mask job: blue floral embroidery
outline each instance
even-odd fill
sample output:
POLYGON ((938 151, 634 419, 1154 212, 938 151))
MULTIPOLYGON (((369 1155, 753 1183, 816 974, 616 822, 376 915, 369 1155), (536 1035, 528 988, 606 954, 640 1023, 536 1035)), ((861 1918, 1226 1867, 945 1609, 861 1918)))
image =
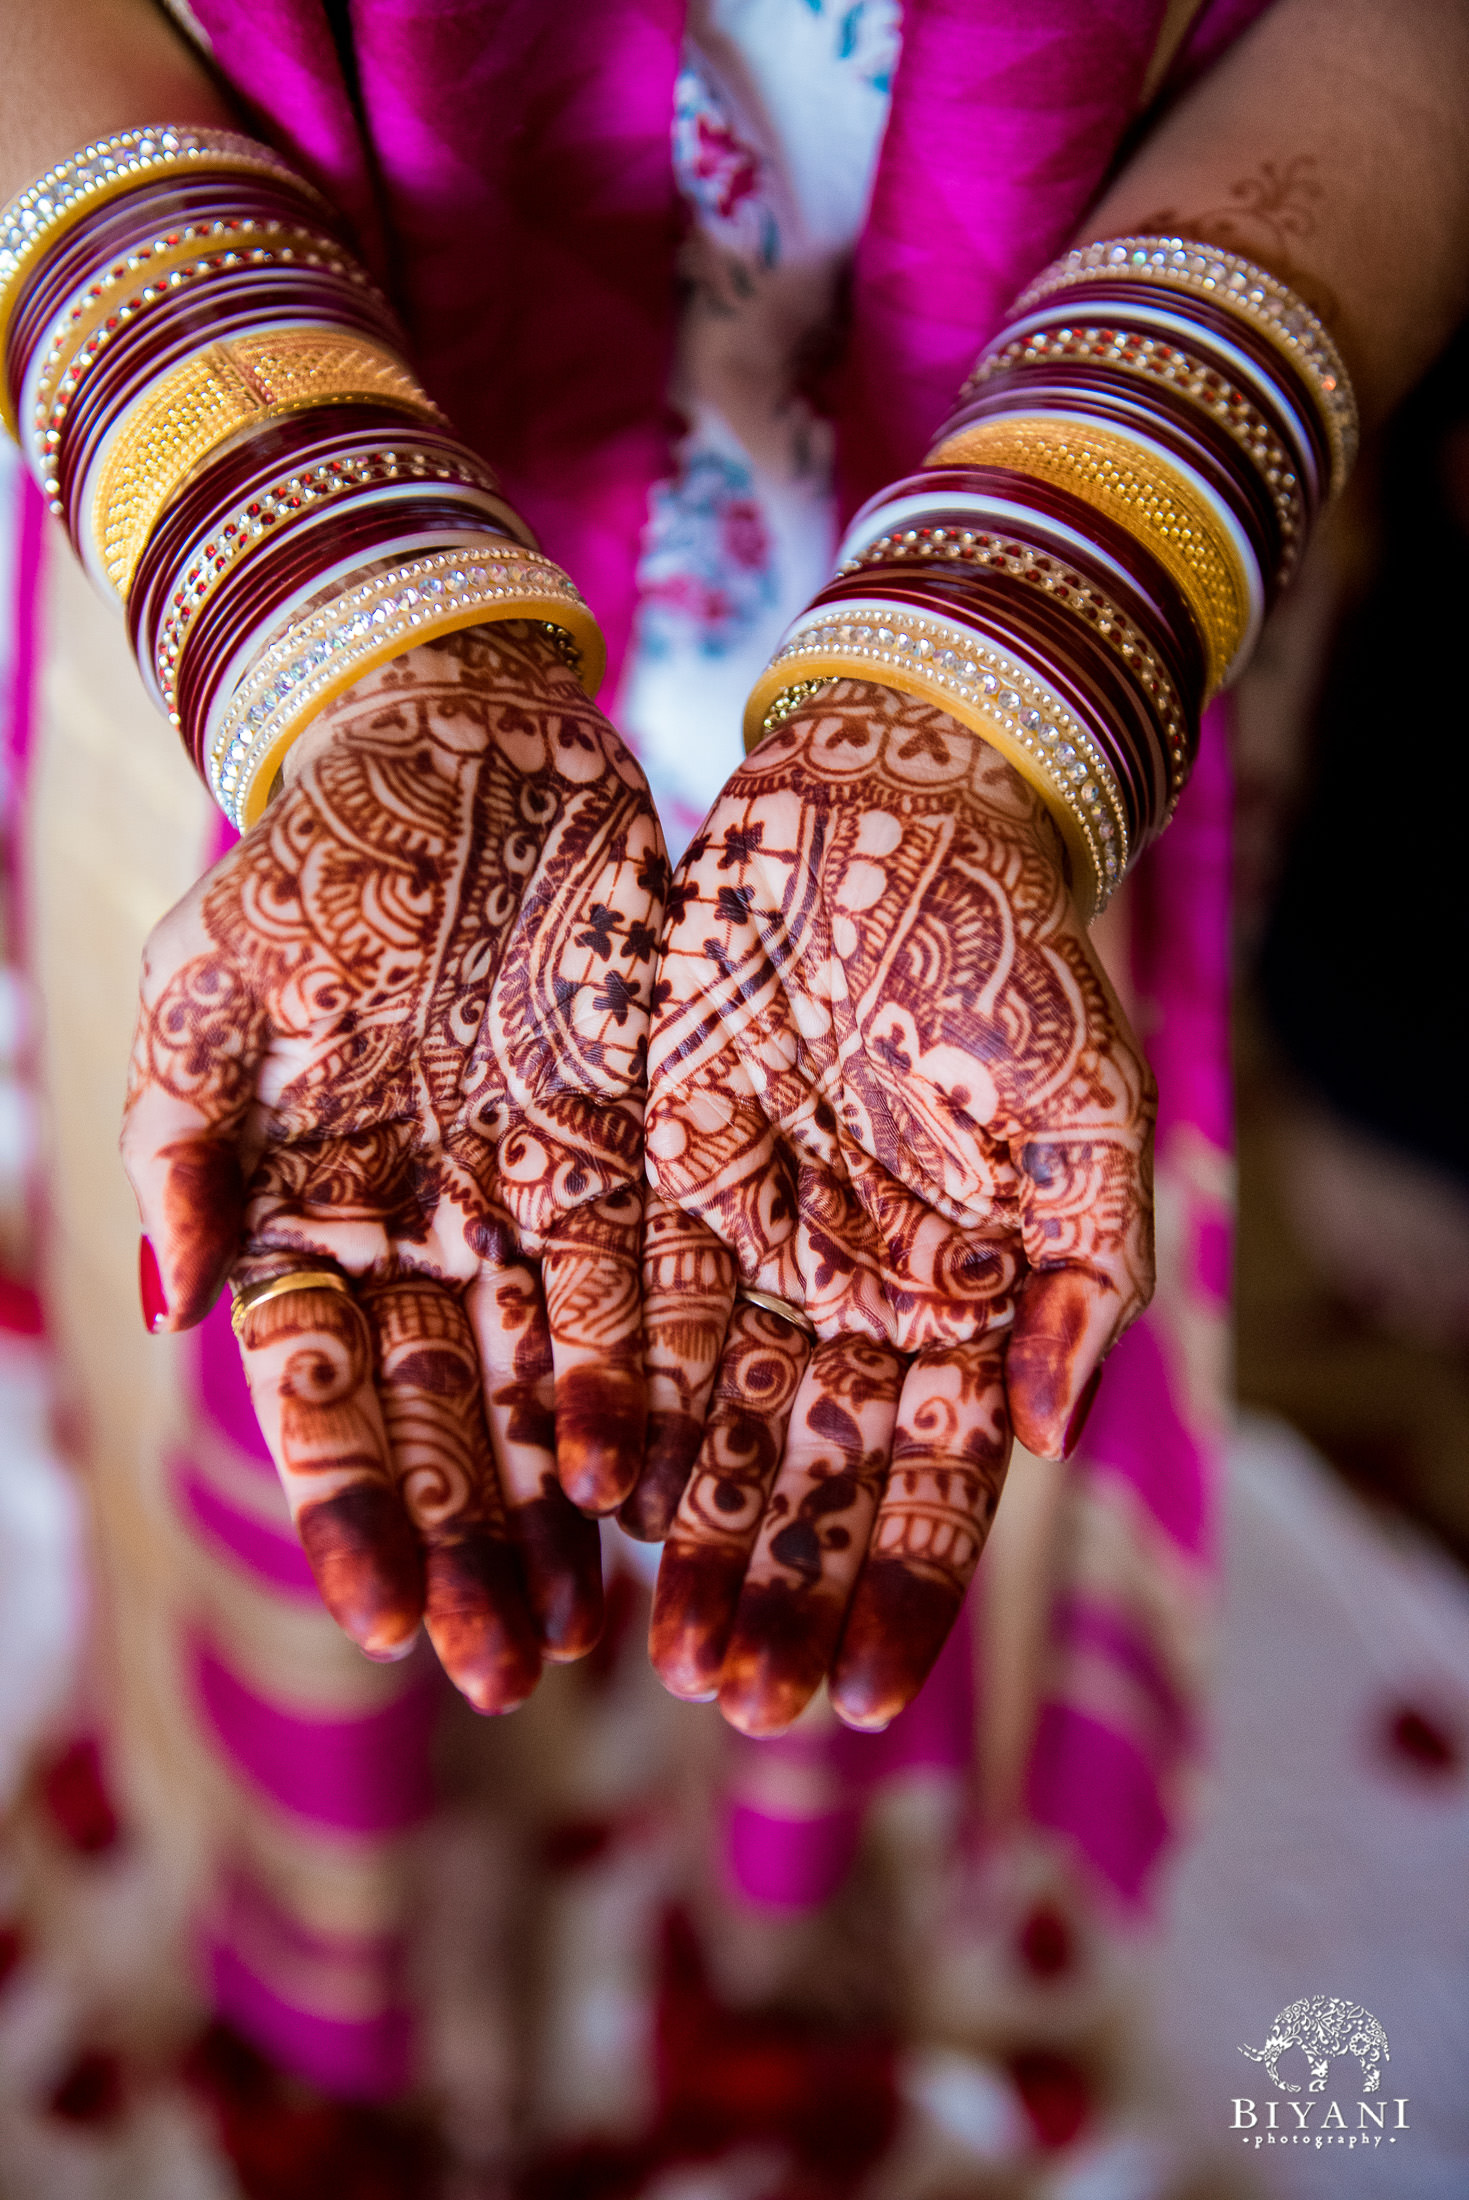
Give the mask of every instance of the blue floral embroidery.
POLYGON ((705 656, 718 657, 738 646, 757 619, 777 601, 772 541, 748 466, 726 455, 705 450, 687 453, 677 476, 655 489, 640 573, 640 645, 657 655, 694 645, 705 656))

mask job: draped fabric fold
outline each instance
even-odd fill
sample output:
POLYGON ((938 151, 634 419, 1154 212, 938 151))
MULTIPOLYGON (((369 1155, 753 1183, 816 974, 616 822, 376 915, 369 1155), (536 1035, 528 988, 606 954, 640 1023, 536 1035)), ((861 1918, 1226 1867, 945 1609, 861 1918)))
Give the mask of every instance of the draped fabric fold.
MULTIPOLYGON (((669 376, 677 330, 680 217, 669 138, 685 23, 678 0, 351 0, 352 68, 345 73, 323 0, 192 0, 218 68, 271 136, 338 205, 400 304, 424 379, 591 601, 609 637, 610 695, 634 626, 639 551, 650 494, 670 468, 669 376)), ((1211 1557, 1228 1269, 1227 881, 1229 788, 1222 723, 1213 724, 1176 824, 1139 870, 1134 897, 1132 966, 1164 1099, 1159 1138, 1160 1303, 1116 1353, 1071 1490, 1069 1557, 1058 1585, 1029 1782, 1029 1808, 1123 1904, 1139 1904, 1176 1818, 1194 1745, 1197 1643, 1211 1557)), ((1067 240, 1104 183, 1136 111, 1165 10, 1157 0, 907 0, 890 117, 851 286, 849 334, 834 383, 840 501, 848 507, 917 461, 977 350, 1023 282, 1067 240)), ((427 1721, 411 1675, 384 1679, 341 1720, 278 1705, 216 1645, 200 1644, 192 1676, 216 1750, 265 1822, 289 1813, 317 1819, 323 1886, 345 1826, 364 1872, 369 1841, 408 1826, 427 1805, 427 1721), (399 1759, 386 1787, 371 1760, 381 1744, 399 1759), (339 1808, 325 1792, 335 1766, 345 1784, 339 1808)), ((301 2070, 350 2089, 388 2091, 407 2067, 391 1900, 372 1897, 352 1946, 245 1871, 230 1882, 210 1960, 221 2003, 301 2070)), ((833 1890, 854 1850, 853 1814, 886 1768, 953 1761, 972 1728, 967 1647, 956 1642, 932 1688, 879 1744, 850 1735, 831 1743, 830 1796, 814 1817, 783 1819, 732 1781, 728 1863, 750 1899, 810 1905, 833 1890)), ((258 1443, 244 1423, 228 1328, 214 1318, 172 1479, 199 1548, 247 1581, 260 1609, 303 1599, 275 1486, 249 1482, 258 1443)), ((1260 12, 1262 0, 1217 0, 1199 13, 1170 82, 1212 58, 1260 12)))

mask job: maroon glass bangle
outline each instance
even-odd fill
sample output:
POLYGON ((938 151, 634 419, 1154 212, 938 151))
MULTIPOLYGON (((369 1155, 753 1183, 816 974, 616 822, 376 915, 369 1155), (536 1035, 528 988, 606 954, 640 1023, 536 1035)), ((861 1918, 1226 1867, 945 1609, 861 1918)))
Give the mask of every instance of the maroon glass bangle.
POLYGON ((959 434, 985 421, 1025 413, 1086 417, 1142 436, 1161 453, 1193 471, 1233 514, 1248 542, 1268 598, 1277 594, 1287 563, 1286 544, 1275 505, 1261 476, 1227 432, 1200 412, 1191 418, 1162 404, 1149 403, 1147 393, 1115 376, 1108 386, 1098 370, 1080 369, 1043 375, 1037 369, 996 378, 967 408, 959 434))
POLYGON ((326 283, 306 283, 295 269, 283 271, 288 280, 272 281, 275 270, 254 268, 244 272, 253 280, 241 280, 183 304, 177 316, 122 332, 116 349, 103 352, 84 381, 61 426, 55 456, 55 494, 75 546, 85 517, 77 509, 77 497, 99 449, 115 424, 144 395, 151 383, 209 344, 286 325, 354 333, 396 349, 396 344, 369 303, 326 283))
MULTIPOLYGON (((5 371, 12 396, 19 394, 31 354, 67 301, 115 264, 159 240, 178 236, 191 224, 219 228, 218 243, 227 243, 240 224, 255 221, 322 235, 349 252, 319 200, 264 177, 212 171, 204 175, 155 182, 109 200, 72 227, 30 273, 13 316, 6 344, 5 371)), ((210 239, 201 236, 200 250, 210 249, 210 239)))
POLYGON ((1182 721, 1187 712, 1178 683, 1176 654, 1167 647, 1171 638, 1156 629, 1147 608, 1128 589, 1101 572, 1095 561, 1072 555, 1061 558, 1036 539, 1038 530, 1021 526, 998 533, 966 529, 959 538, 946 528, 918 530, 919 542, 886 536, 843 565, 840 576, 860 584, 860 575, 890 566, 904 572, 920 587, 928 574, 998 573, 1013 577, 1032 593, 1039 592, 1069 616, 1080 618, 1093 628, 1164 713, 1182 721))
MULTIPOLYGON (((185 255, 159 276, 146 264, 114 286, 108 309, 80 343, 57 382, 53 398, 74 389, 106 351, 116 355, 140 340, 143 330, 161 327, 172 329, 227 306, 236 285, 254 279, 264 296, 296 277, 304 297, 319 293, 353 298, 358 312, 368 312, 394 342, 401 340, 392 312, 349 255, 332 241, 297 229, 250 230, 236 236, 187 239, 185 255)), ((25 372, 44 374, 44 362, 27 361, 25 372)), ((96 303, 102 287, 100 280, 89 294, 96 303)))
POLYGON ((933 467, 893 484, 858 513, 848 539, 859 539, 863 520, 874 521, 899 500, 924 499, 922 521, 905 524, 905 533, 920 528, 1016 533, 1033 538, 1038 550, 1078 569, 1106 597, 1114 598, 1164 663, 1190 716, 1202 708, 1206 675, 1202 641, 1183 591, 1145 545, 1120 525, 1059 485, 1037 482, 999 467, 933 467), (984 522, 954 500, 962 496, 1005 507, 1004 515, 984 522), (1092 544, 1110 563, 1091 567, 1086 554, 1092 544), (1131 582, 1131 591, 1119 583, 1118 570, 1131 582))
POLYGON ((1057 694, 1096 740, 1117 779, 1131 836, 1144 838, 1164 813, 1173 776, 1159 719, 1089 626, 1039 598, 1010 575, 987 572, 961 580, 955 567, 925 574, 921 584, 896 568, 864 570, 861 577, 834 582, 814 599, 811 608, 838 611, 848 601, 884 602, 956 625, 1027 663, 1057 694))
MULTIPOLYGON (((1066 292, 1068 320, 1085 320, 1098 313, 1110 318, 1124 315, 1131 304, 1141 311, 1144 298, 1189 324, 1226 342, 1252 362, 1262 382, 1278 384, 1310 439, 1310 450, 1301 452, 1303 477, 1313 515, 1324 500, 1332 469, 1331 448, 1314 394, 1292 360, 1249 321, 1193 293, 1148 287, 1145 291, 1132 289, 1116 279, 1075 285, 1066 292)), ((1288 446, 1298 448, 1298 439, 1287 431, 1288 446)), ((1010 339, 1003 330, 996 340, 997 347, 1010 339)))
POLYGON ((1122 609, 1119 590, 1107 591, 1077 570, 1078 560, 1062 563, 1023 544, 1013 534, 1007 539, 980 536, 952 562, 920 564, 901 541, 884 551, 876 546, 842 571, 853 592, 859 595, 874 576, 904 574, 912 585, 927 591, 930 575, 936 602, 951 579, 962 584, 965 574, 1021 591, 1017 600, 1037 604, 1046 620, 1051 647, 1065 651, 1083 628, 1108 657, 1123 680, 1139 694, 1154 729, 1148 745, 1153 760, 1166 755, 1170 782, 1175 783, 1188 766, 1190 716, 1160 653, 1151 648, 1146 634, 1122 609))
POLYGON ((427 524, 459 533, 487 534, 508 545, 519 546, 505 506, 474 487, 439 478, 402 474, 397 479, 342 483, 330 497, 301 493, 281 498, 274 507, 275 522, 257 539, 204 564, 207 585, 195 593, 178 587, 140 631, 138 654, 146 681, 157 680, 161 700, 177 715, 176 687, 186 664, 197 665, 219 623, 251 616, 249 591, 270 588, 269 574, 296 556, 296 545, 310 532, 316 563, 325 571, 347 555, 367 525, 361 514, 371 509, 373 533, 396 539, 427 524))
MULTIPOLYGON (((862 590, 863 617, 876 617, 876 605, 890 607, 889 616, 904 612, 943 621, 947 629, 971 637, 973 647, 993 646, 1034 673, 1075 717, 1099 749, 1113 779, 1130 837, 1137 833, 1140 810, 1147 815, 1142 796, 1147 774, 1140 770, 1117 723, 1079 675, 1074 656, 1059 660, 1010 605, 1001 616, 997 602, 976 596, 963 601, 941 601, 928 592, 889 586, 862 590)), ((812 609, 825 609, 829 617, 852 616, 848 598, 836 592, 828 603, 819 597, 812 609)))
POLYGON ((498 542, 509 538, 462 503, 425 496, 421 501, 369 502, 338 522, 325 510, 302 515, 297 525, 274 540, 268 557, 248 559, 210 601, 191 634, 176 672, 176 713, 196 764, 201 761, 195 750, 226 671, 253 632, 264 637, 280 621, 291 598, 317 574, 348 559, 363 563, 409 538, 433 532, 463 535, 480 532, 498 542), (319 538, 330 537, 324 551, 319 538))
POLYGON ((1222 426, 1249 458, 1303 533, 1309 518, 1303 463, 1309 473, 1312 453, 1300 449, 1279 382, 1241 375, 1237 359, 1216 348, 1216 338, 1200 327, 1190 325, 1187 346, 1176 332, 1165 335, 1136 309, 1103 316, 1075 316, 1061 312, 1016 336, 1004 332, 982 357, 962 395, 954 420, 962 423, 967 405, 984 389, 1015 369, 1071 369, 1122 375, 1128 383, 1161 390, 1222 426))
MULTIPOLYGON (((297 414, 268 424, 255 435, 225 445, 205 462, 174 499, 150 535, 130 588, 126 613, 131 644, 145 662, 151 659, 156 633, 169 602, 189 586, 195 565, 219 555, 215 540, 244 511, 266 536, 281 518, 269 505, 249 515, 249 505, 286 479, 329 469, 345 478, 354 460, 387 447, 398 453, 409 473, 415 462, 446 467, 449 478, 498 497, 504 494, 492 469, 460 443, 381 405, 347 404, 318 414, 297 414)), ((514 534, 514 516, 506 505, 507 525, 514 534)), ((522 526, 519 535, 534 547, 522 526)))

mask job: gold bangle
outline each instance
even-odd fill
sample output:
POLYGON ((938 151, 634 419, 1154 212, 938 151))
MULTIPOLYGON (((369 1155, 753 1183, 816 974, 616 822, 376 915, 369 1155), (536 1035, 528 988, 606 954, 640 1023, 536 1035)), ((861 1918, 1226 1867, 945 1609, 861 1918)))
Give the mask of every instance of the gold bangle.
POLYGON ((91 509, 91 539, 106 580, 124 601, 149 535, 162 513, 206 458, 245 428, 253 432, 298 410, 359 400, 388 405, 426 423, 443 426, 443 417, 389 347, 363 335, 315 325, 302 325, 229 339, 193 354, 155 382, 125 416, 103 457, 91 509))
POLYGON ((352 1299, 353 1295, 349 1281, 337 1270, 321 1268, 291 1269, 263 1281, 232 1290, 231 1324, 238 1342, 244 1343, 244 1328, 249 1315, 255 1308, 278 1296, 309 1289, 324 1289, 352 1299))
POLYGON ((464 545, 415 557, 334 593, 330 601, 292 623, 254 660, 208 740, 204 771, 216 801, 242 832, 262 816, 278 771, 294 741, 330 702, 374 669, 420 644, 465 627, 521 619, 535 621, 567 637, 577 659, 575 669, 587 694, 595 694, 605 668, 605 645, 594 617, 572 580, 549 559, 500 538, 481 536, 464 545))
POLYGON ((813 1341, 819 1341, 819 1334, 815 1325, 805 1311, 771 1293, 742 1282, 737 1288, 736 1297, 767 1312, 801 1332, 813 1341))
MULTIPOLYGON (((169 173, 229 170, 251 174, 266 173, 289 181, 308 201, 326 208, 319 194, 267 147, 237 133, 187 127, 159 126, 128 131, 89 144, 56 166, 12 200, 0 216, 0 355, 3 359, 9 325, 27 279, 45 253, 88 212, 104 202, 169 173)), ((4 377, 0 374, 0 413, 13 436, 19 432, 4 377)))
POLYGON ((1277 584, 1283 586, 1298 557, 1307 522, 1305 494, 1291 455, 1246 393, 1173 340, 1116 329, 1098 307, 1095 320, 1081 315, 1062 325, 1037 329, 980 358, 960 395, 964 405, 988 382, 1017 368, 1056 361, 1066 365, 1078 362, 1098 364, 1140 381, 1157 383, 1206 412, 1247 455, 1272 501, 1281 530, 1283 553, 1277 584))
POLYGON ((1017 413, 965 429, 929 454, 928 466, 986 465, 1005 468, 1059 486, 1123 525, 1149 548, 1185 596, 1205 646, 1207 685, 1211 693, 1223 683, 1251 629, 1254 611, 1248 577, 1218 516, 1175 468, 1128 438, 1088 424, 1017 413))
POLYGON ((1032 787, 1059 828, 1068 853, 1076 901, 1085 922, 1100 912, 1126 871, 1131 852, 1125 810, 1116 777, 1095 741, 1054 692, 1029 667, 957 626, 874 598, 809 611, 799 619, 754 687, 746 707, 745 747, 751 754, 808 695, 831 678, 850 678, 897 689, 933 703, 990 743, 1032 787), (793 702, 787 698, 797 686, 805 692, 793 702))
POLYGON ((54 464, 67 417, 94 364, 121 333, 156 305, 168 302, 195 283, 242 266, 283 264, 323 269, 349 283, 389 316, 390 310, 357 262, 327 237, 283 222, 243 219, 232 225, 204 221, 138 246, 88 285, 66 308, 35 377, 27 427, 33 465, 55 512, 60 510, 54 464))
POLYGON ((1320 319, 1296 292, 1259 265, 1215 246, 1177 237, 1131 236, 1104 240, 1075 249, 1038 277, 1015 303, 1011 316, 1018 316, 1050 296, 1078 285, 1116 280, 1154 283, 1207 299, 1259 329, 1276 350, 1291 360, 1311 391, 1327 435, 1331 456, 1330 494, 1339 493, 1355 461, 1359 434, 1357 410, 1349 375, 1335 343, 1320 319))

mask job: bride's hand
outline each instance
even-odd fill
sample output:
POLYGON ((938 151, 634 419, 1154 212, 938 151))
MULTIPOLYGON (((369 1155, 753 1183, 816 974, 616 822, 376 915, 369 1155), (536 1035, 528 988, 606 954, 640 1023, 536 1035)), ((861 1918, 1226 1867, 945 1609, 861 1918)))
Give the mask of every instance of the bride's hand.
POLYGON ((986 1536, 1015 1434, 1033 1453, 1056 1457, 1073 1443, 1106 1352, 1151 1293, 1151 1078, 1069 898, 1059 837, 1032 791, 985 741, 930 705, 876 686, 839 680, 798 710, 731 779, 673 883, 650 1044, 645 1298, 650 1417, 649 1461, 623 1517, 636 1532, 666 1539, 651 1624, 654 1664, 675 1694, 718 1698, 728 1718, 753 1733, 780 1730, 829 1673, 835 1707, 851 1725, 881 1727, 917 1692, 953 1622, 986 1536), (803 1311, 815 1336, 736 1293, 736 1281, 803 1311))
POLYGON ((482 628, 418 648, 360 682, 303 735, 268 814, 158 926, 147 947, 123 1156, 143 1214, 145 1287, 155 1329, 183 1329, 202 1318, 227 1275, 244 1286, 310 1267, 349 1281, 261 1297, 239 1324, 252 1394, 325 1601, 369 1655, 403 1655, 423 1620, 448 1673, 479 1709, 506 1709, 534 1687, 543 1659, 580 1656, 601 1627, 597 1523, 627 1495, 643 1451, 639 1269, 641 1134, 647 1014, 667 863, 641 772, 542 632, 523 623, 482 628))

